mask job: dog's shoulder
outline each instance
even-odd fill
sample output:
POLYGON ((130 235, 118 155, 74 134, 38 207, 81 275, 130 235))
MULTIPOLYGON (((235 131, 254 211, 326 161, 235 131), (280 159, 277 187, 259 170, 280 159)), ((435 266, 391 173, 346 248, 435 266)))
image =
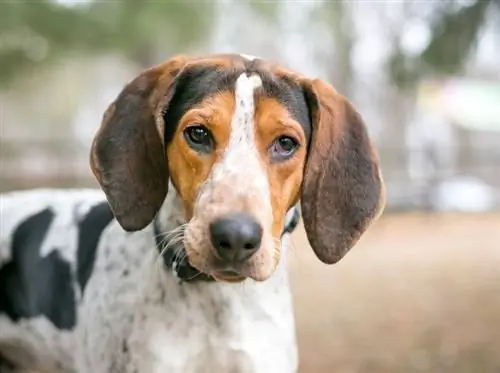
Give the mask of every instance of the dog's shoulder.
POLYGON ((103 194, 99 190, 85 189, 81 190, 36 189, 6 193, 0 195, 0 312, 4 314, 14 322, 44 315, 57 329, 72 329, 76 322, 76 304, 83 291, 92 271, 98 243, 103 231, 113 219, 113 215, 103 194))

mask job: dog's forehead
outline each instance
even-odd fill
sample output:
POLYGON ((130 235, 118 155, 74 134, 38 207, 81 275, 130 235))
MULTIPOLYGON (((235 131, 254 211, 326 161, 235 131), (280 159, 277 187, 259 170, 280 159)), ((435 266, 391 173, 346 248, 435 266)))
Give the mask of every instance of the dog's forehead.
MULTIPOLYGON (((236 98, 236 92, 248 91, 244 97, 258 101, 258 98, 263 96, 274 99, 284 107, 294 119, 302 125, 307 135, 310 131, 310 120, 306 100, 300 84, 291 77, 281 74, 277 74, 274 65, 257 57, 247 55, 225 54, 192 61, 179 74, 176 78, 173 85, 174 92, 168 106, 165 110, 164 120, 167 125, 166 142, 168 142, 175 131, 174 127, 186 112, 202 103, 205 99, 218 93, 228 92, 236 98)), ((243 102, 236 102, 237 107, 243 102)))

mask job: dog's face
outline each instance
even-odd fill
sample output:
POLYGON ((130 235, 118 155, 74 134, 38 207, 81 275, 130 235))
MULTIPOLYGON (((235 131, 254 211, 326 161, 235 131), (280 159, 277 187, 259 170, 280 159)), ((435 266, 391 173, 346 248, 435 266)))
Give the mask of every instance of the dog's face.
POLYGON ((117 220, 124 229, 131 231, 142 229, 151 222, 164 201, 169 181, 182 199, 186 224, 184 242, 190 265, 222 281, 237 281, 247 277, 263 281, 272 274, 280 258, 280 240, 286 214, 300 199, 308 239, 320 260, 326 263, 335 263, 352 247, 383 207, 383 187, 376 154, 373 150, 362 120, 350 103, 322 81, 309 79, 260 59, 253 60, 237 55, 218 55, 205 58, 176 57, 142 74, 128 85, 108 109, 93 144, 91 156, 92 169, 106 194, 117 220))

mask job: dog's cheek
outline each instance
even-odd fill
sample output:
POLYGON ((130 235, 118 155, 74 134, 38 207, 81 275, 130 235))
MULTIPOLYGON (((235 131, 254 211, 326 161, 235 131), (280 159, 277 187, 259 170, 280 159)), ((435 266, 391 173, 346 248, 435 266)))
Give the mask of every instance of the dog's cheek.
POLYGON ((283 172, 276 172, 270 176, 271 192, 271 202, 273 209, 273 223, 272 228, 273 236, 277 238, 281 237, 286 215, 289 209, 298 202, 300 195, 300 190, 302 179, 302 171, 301 164, 298 164, 290 169, 287 173, 283 172))
POLYGON ((204 234, 203 228, 200 223, 197 219, 192 219, 187 225, 184 235, 184 241, 186 252, 190 265, 199 270, 203 270, 202 266, 206 263, 207 253, 208 250, 204 249, 206 245, 207 240, 206 234, 204 234))
POLYGON ((183 139, 182 134, 178 133, 168 146, 167 151, 168 165, 171 179, 181 198, 184 207, 185 219, 188 221, 193 217, 198 193, 200 187, 207 178, 213 162, 213 157, 206 157, 202 158, 194 152, 188 148, 183 139))
POLYGON ((274 272, 280 260, 280 244, 269 235, 263 239, 263 244, 258 252, 254 256, 250 261, 249 269, 249 273, 250 277, 258 281, 263 281, 268 279, 274 272))

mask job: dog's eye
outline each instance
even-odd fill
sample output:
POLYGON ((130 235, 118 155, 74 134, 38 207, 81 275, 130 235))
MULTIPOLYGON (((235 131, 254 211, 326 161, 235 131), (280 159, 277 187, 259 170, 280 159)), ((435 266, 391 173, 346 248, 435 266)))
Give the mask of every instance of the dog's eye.
POLYGON ((184 132, 185 138, 190 147, 197 151, 204 152, 210 152, 213 147, 213 141, 212 136, 209 130, 205 127, 201 125, 194 125, 186 128, 184 132))
POLYGON ((280 136, 272 143, 270 151, 271 151, 271 155, 274 159, 279 160, 284 160, 290 158, 295 152, 298 148, 299 145, 297 140, 289 136, 280 136))

